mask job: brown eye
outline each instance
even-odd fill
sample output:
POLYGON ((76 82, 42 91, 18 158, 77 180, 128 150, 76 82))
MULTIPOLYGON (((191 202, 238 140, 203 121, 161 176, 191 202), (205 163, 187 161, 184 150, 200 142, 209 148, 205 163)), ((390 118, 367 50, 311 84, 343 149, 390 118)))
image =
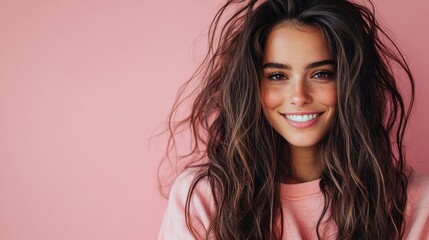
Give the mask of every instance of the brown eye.
POLYGON ((316 73, 312 76, 315 78, 318 79, 331 79, 333 75, 333 73, 331 72, 325 71, 321 71, 316 73))
POLYGON ((274 73, 272 74, 271 74, 267 77, 271 80, 276 81, 285 80, 287 79, 285 75, 280 73, 274 73))

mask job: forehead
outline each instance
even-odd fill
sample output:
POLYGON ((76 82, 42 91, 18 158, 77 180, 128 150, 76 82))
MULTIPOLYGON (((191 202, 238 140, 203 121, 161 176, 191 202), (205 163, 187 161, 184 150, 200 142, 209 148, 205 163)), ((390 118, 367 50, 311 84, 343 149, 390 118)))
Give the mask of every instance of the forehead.
POLYGON ((316 27, 309 25, 296 24, 289 22, 284 22, 275 26, 269 33, 264 49, 264 62, 269 61, 277 61, 283 63, 295 62, 296 63, 305 62, 305 63, 313 61, 329 59, 331 56, 327 43, 320 29, 316 27))

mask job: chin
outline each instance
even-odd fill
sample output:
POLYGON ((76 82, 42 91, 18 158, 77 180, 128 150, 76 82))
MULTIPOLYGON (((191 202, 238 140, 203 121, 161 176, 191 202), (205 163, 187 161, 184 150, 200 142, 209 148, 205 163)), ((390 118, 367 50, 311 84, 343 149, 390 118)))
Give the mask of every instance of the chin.
POLYGON ((323 139, 321 138, 316 138, 310 139, 312 138, 308 138, 302 137, 304 138, 285 138, 286 141, 290 146, 303 148, 318 147, 320 142, 323 139))

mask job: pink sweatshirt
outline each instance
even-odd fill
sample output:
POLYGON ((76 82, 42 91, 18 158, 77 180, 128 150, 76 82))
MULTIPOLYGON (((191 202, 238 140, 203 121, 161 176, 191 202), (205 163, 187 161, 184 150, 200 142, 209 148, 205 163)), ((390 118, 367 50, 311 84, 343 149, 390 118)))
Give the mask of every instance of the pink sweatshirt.
MULTIPOLYGON (((284 234, 283 239, 299 240, 300 239, 310 240, 317 239, 316 228, 317 222, 322 212, 324 199, 319 187, 319 180, 298 184, 285 184, 281 185, 282 205, 284 216, 284 234)), ((189 187, 196 173, 195 170, 188 169, 177 178, 171 189, 167 208, 158 239, 173 240, 181 240, 194 239, 190 233, 185 221, 185 205, 189 187)), ((410 179, 408 191, 409 197, 405 215, 406 227, 405 235, 404 239, 415 240, 429 240, 429 177, 421 175, 414 174, 412 179, 410 179)), ((214 206, 209 183, 206 179, 202 179, 197 185, 193 194, 190 207, 191 213, 191 224, 197 235, 198 239, 205 239, 206 233, 214 206)), ((334 224, 325 223, 320 226, 321 239, 335 239, 336 233, 336 228, 334 224)))

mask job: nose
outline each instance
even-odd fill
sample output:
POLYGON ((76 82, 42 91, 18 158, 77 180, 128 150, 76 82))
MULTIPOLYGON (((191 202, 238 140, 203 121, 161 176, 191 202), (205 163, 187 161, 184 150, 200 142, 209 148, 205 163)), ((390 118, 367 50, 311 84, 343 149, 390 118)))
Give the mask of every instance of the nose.
POLYGON ((291 87, 290 100, 291 105, 301 106, 306 104, 311 103, 311 95, 309 91, 309 89, 305 81, 301 79, 300 80, 294 81, 294 82, 291 87))

